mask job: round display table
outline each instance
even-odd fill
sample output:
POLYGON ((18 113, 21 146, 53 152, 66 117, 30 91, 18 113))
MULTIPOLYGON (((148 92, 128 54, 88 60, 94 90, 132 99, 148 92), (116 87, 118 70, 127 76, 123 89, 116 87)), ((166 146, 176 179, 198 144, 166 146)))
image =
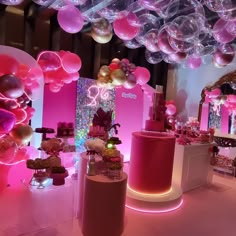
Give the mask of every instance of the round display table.
POLYGON ((123 173, 122 179, 118 180, 112 180, 107 177, 102 175, 90 176, 85 176, 84 202, 83 206, 82 223, 82 231, 84 236, 118 236, 122 234, 124 227, 125 206, 127 177, 126 173, 123 173))
POLYGON ((135 132, 132 134, 132 138, 131 153, 130 162, 129 177, 128 184, 130 188, 138 192, 152 194, 164 193, 170 190, 172 181, 172 176, 174 156, 175 144, 175 137, 169 135, 165 133, 149 132, 135 132))
POLYGON ((129 170, 128 188, 127 193, 126 206, 131 209, 143 212, 159 213, 168 212, 179 208, 182 204, 182 189, 177 185, 172 183, 172 176, 174 159, 175 145, 175 137, 166 133, 154 132, 147 132, 133 132, 132 137, 131 154, 129 170))

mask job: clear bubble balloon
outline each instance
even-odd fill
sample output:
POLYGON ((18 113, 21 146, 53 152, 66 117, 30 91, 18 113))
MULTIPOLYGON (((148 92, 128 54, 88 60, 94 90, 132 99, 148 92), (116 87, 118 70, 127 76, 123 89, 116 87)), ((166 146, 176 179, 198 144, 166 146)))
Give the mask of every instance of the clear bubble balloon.
POLYGON ((145 36, 149 30, 161 28, 160 27, 159 21, 157 17, 151 14, 144 14, 140 16, 139 17, 140 27, 138 35, 135 37, 138 42, 142 44, 146 43, 145 42, 145 36))
POLYGON ((1 4, 8 5, 17 5, 21 4, 24 0, 1 0, 1 4))
POLYGON ((213 62, 216 66, 221 67, 223 67, 229 64, 233 61, 235 55, 235 51, 233 46, 229 44, 224 44, 226 45, 220 45, 217 49, 215 53, 213 55, 213 62))
POLYGON ((169 36, 168 39, 168 41, 171 47, 176 51, 183 52, 187 52, 191 50, 193 48, 194 44, 193 42, 188 42, 181 40, 179 40, 169 36))
POLYGON ((102 8, 99 12, 100 15, 105 18, 109 20, 109 21, 113 21, 117 18, 121 16, 120 15, 122 11, 126 11, 127 7, 128 7, 129 1, 114 1, 106 7, 102 8))
POLYGON ((145 52, 145 59, 151 64, 156 64, 160 63, 163 59, 162 54, 161 52, 151 52, 147 50, 145 52))
POLYGON ((169 24, 167 28, 166 28, 169 35, 174 38, 179 40, 186 41, 193 41, 199 33, 199 27, 197 23, 194 18, 186 16, 183 15, 176 18, 169 24))
POLYGON ((156 52, 160 50, 158 46, 158 30, 156 29, 152 29, 150 30, 145 34, 144 39, 144 43, 143 43, 146 48, 150 51, 152 52, 156 52))
POLYGON ((227 21, 231 21, 236 20, 236 9, 232 10, 227 10, 220 12, 218 12, 218 15, 223 19, 227 21))
POLYGON ((158 46, 161 51, 167 54, 171 54, 176 52, 176 49, 175 49, 170 45, 169 40, 169 36, 164 26, 159 32, 158 37, 158 46))
POLYGON ((207 7, 211 10, 215 12, 219 12, 228 11, 236 10, 236 1, 232 0, 205 0, 204 2, 207 7))
POLYGON ((166 12, 165 23, 173 22, 172 21, 179 16, 183 16, 182 15, 186 16, 193 13, 197 13, 202 15, 205 16, 205 12, 203 6, 196 0, 180 0, 182 1, 177 0, 170 3, 167 8, 165 14, 166 12))
POLYGON ((156 11, 156 10, 160 9, 160 8, 165 6, 171 2, 171 0, 138 0, 138 3, 144 8, 152 11, 156 11))
POLYGON ((142 46, 142 44, 140 44, 135 38, 131 40, 124 41, 124 44, 127 48, 134 49, 138 48, 142 46))

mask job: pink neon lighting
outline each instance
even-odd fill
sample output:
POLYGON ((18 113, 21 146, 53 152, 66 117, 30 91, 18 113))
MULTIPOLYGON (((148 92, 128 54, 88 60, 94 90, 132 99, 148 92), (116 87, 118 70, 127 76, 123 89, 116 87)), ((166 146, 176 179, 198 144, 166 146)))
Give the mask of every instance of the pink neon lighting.
POLYGON ((176 206, 162 210, 151 210, 138 208, 130 206, 126 204, 126 207, 130 209, 144 213, 166 213, 176 210, 181 207, 183 203, 183 199, 181 199, 180 203, 176 206))
POLYGON ((16 162, 10 163, 5 163, 0 161, 0 165, 1 164, 9 166, 15 165, 25 161, 26 160, 21 160, 16 162))
POLYGON ((155 197, 156 196, 161 196, 169 194, 172 190, 172 188, 171 188, 168 190, 164 192, 160 193, 150 193, 140 192, 133 189, 127 184, 127 187, 130 191, 136 193, 134 194, 138 194, 144 196, 151 196, 155 197))
POLYGON ((102 88, 96 85, 92 85, 88 88, 88 92, 87 94, 88 98, 92 99, 91 100, 90 103, 87 104, 87 106, 96 106, 98 102, 98 100, 97 102, 99 95, 100 97, 100 98, 104 100, 108 100, 110 96, 108 90, 106 88, 102 88))

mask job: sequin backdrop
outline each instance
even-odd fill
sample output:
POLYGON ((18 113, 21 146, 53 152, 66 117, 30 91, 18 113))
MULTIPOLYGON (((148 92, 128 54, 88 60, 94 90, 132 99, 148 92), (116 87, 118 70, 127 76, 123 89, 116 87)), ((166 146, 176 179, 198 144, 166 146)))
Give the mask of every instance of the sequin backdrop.
POLYGON ((113 115, 112 119, 114 122, 115 114, 115 89, 107 90, 101 89, 96 86, 96 81, 92 79, 84 78, 80 78, 77 83, 77 90, 76 113, 76 122, 75 126, 76 130, 75 135, 75 142, 76 148, 78 152, 82 152, 85 150, 84 145, 85 139, 86 141, 88 131, 94 115, 98 108, 101 107, 104 111, 113 110, 113 115))

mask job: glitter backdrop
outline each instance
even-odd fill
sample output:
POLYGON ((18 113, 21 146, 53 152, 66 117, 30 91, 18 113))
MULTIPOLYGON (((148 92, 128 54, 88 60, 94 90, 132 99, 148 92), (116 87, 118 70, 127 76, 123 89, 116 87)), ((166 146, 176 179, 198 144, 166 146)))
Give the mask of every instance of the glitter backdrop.
POLYGON ((76 122, 75 126, 76 130, 75 135, 75 142, 76 148, 78 152, 82 152, 85 150, 84 143, 87 137, 87 134, 89 130, 89 125, 91 124, 94 114, 100 106, 104 111, 113 110, 113 121, 115 117, 115 89, 107 90, 103 89, 96 86, 96 81, 92 79, 84 78, 80 78, 77 83, 77 90, 76 113, 76 122))

